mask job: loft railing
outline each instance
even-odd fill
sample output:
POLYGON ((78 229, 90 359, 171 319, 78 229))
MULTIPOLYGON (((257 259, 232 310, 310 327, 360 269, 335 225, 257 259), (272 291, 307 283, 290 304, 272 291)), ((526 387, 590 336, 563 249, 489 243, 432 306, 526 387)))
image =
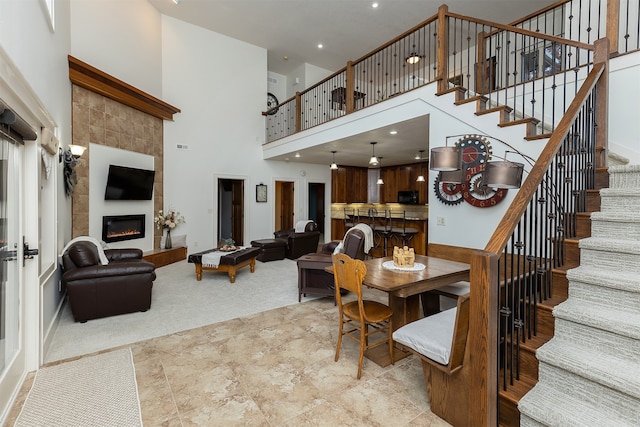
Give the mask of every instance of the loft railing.
POLYGON ((640 0, 561 0, 532 14, 511 23, 510 25, 536 32, 557 36, 566 39, 590 44, 599 39, 605 37, 609 38, 611 52, 628 53, 640 49, 640 22, 639 18, 640 0))
POLYGON ((560 120, 588 72, 592 57, 591 44, 594 39, 602 36, 615 37, 620 53, 639 49, 639 0, 563 0, 509 25, 503 25, 451 13, 442 5, 438 13, 384 45, 359 59, 348 63, 346 67, 266 112, 266 144, 376 104, 392 97, 437 81, 439 93, 459 86, 468 100, 479 99, 488 109, 501 108, 505 110, 505 120, 512 122, 527 120, 537 126, 535 133, 547 138, 560 120), (413 53, 417 54, 418 62, 411 64, 406 59, 413 53))
POLYGON ((469 338, 470 353, 474 355, 469 386, 479 400, 471 409, 470 415, 475 425, 497 425, 499 390, 508 391, 520 378, 520 345, 537 334, 535 310, 537 304, 551 297, 551 270, 564 263, 563 244, 565 238, 574 236, 576 213, 585 211, 588 190, 595 188, 595 170, 606 165, 605 155, 607 144, 607 79, 601 77, 607 73, 609 48, 607 38, 596 42, 594 65, 543 150, 484 250, 473 255, 471 261, 471 307, 469 338))

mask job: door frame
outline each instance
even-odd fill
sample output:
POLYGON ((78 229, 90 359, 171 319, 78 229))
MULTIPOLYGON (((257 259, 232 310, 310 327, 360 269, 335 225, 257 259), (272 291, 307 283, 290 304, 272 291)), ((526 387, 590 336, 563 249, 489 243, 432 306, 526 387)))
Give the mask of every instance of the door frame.
MULTIPOLYGON (((20 292, 20 327, 20 345, 23 353, 20 365, 16 365, 20 372, 15 372, 17 382, 8 383, 9 379, 3 375, 0 387, 3 391, 0 401, 0 423, 4 422, 23 384, 28 372, 37 370, 43 359, 43 310, 42 297, 43 281, 48 281, 58 271, 49 269, 48 273, 39 278, 38 258, 27 262, 21 272, 22 281, 20 292)), ((4 50, 0 48, 0 99, 9 106, 40 134, 41 126, 55 131, 57 125, 29 83, 4 50)), ((38 171, 41 165, 39 144, 35 141, 25 141, 21 163, 23 185, 20 198, 23 211, 20 220, 20 232, 34 249, 40 241, 38 219, 40 213, 38 171)), ((52 205, 53 212, 47 212, 56 228, 53 235, 53 241, 62 243, 62 235, 58 219, 58 211, 57 200, 61 197, 56 190, 56 202, 52 205)), ((20 263, 24 252, 19 244, 18 254, 20 263)), ((60 170, 56 167, 51 173, 60 174, 60 170)), ((63 228, 70 230, 70 219, 68 228, 63 228)))
POLYGON ((219 188, 218 183, 220 179, 243 180, 244 185, 243 211, 244 213, 243 226, 243 234, 245 242, 249 239, 248 228, 249 206, 251 205, 247 198, 251 192, 247 190, 247 186, 250 181, 250 177, 247 175, 221 174, 214 174, 213 177, 212 210, 212 234, 213 240, 212 245, 215 246, 220 239, 218 235, 218 214, 219 206, 218 202, 219 188))
POLYGON ((275 230, 276 208, 276 182, 280 181, 293 182, 294 187, 293 204, 294 219, 293 223, 295 227, 296 221, 303 219, 306 214, 304 211, 308 208, 302 206, 300 201, 302 196, 302 193, 307 191, 300 179, 297 177, 286 177, 281 176, 277 177, 273 177, 271 182, 273 190, 272 198, 273 202, 271 209, 271 222, 272 232, 279 231, 275 230))

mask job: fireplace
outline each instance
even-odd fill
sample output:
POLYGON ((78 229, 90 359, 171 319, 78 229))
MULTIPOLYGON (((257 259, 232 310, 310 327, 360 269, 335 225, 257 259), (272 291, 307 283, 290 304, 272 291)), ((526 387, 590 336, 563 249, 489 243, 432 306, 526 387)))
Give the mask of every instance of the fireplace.
POLYGON ((105 243, 143 238, 145 237, 145 214, 140 215, 130 215, 108 216, 103 216, 102 239, 105 243))

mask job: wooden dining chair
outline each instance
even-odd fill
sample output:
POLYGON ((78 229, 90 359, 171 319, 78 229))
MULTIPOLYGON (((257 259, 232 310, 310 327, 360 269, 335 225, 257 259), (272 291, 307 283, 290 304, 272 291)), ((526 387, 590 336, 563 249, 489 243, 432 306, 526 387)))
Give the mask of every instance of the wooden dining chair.
POLYGON ((361 377, 364 354, 366 350, 388 342, 390 361, 394 364, 392 330, 392 311, 387 305, 374 301, 363 299, 362 290, 362 281, 367 272, 365 264, 360 260, 355 260, 344 254, 334 254, 332 257, 337 305, 339 309, 340 323, 335 359, 338 362, 343 334, 359 343, 360 347, 359 361, 357 379, 361 377), (357 296, 357 300, 343 303, 340 289, 345 289, 352 292, 357 296), (369 337, 375 334, 383 334, 386 338, 380 338, 374 342, 370 342, 369 337))

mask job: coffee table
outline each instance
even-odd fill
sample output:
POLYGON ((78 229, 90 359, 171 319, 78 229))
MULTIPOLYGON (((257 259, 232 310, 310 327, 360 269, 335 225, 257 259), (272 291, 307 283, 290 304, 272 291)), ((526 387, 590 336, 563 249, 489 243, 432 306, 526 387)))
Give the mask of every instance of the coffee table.
POLYGON ((259 253, 259 249, 251 247, 232 252, 222 256, 217 267, 207 267, 202 265, 202 256, 207 253, 218 251, 218 249, 213 249, 189 255, 188 258, 188 262, 195 264, 196 277, 199 282, 202 278, 202 270, 213 271, 218 271, 227 272, 231 283, 235 283, 236 272, 243 267, 249 266, 252 274, 255 270, 256 258, 259 253))

